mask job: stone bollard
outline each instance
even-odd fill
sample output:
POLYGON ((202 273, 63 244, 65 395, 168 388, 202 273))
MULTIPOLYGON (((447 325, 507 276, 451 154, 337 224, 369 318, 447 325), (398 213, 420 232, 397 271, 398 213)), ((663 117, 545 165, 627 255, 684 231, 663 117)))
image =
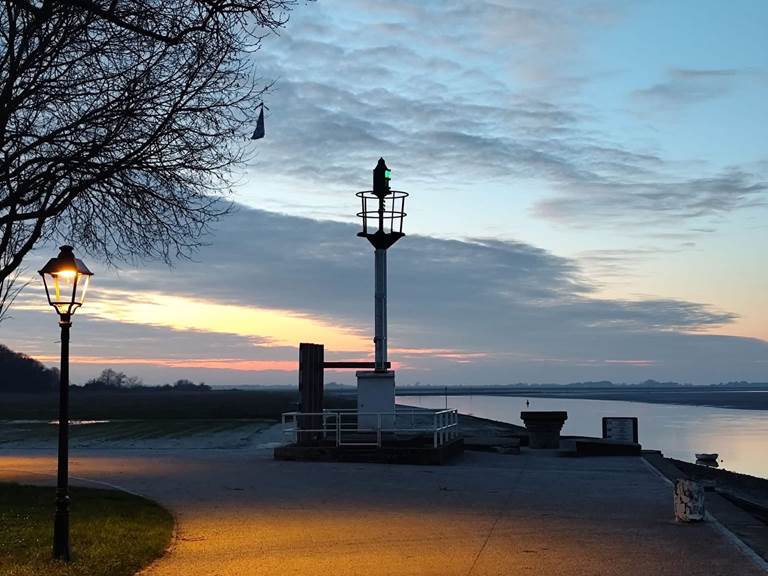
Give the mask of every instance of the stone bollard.
POLYGON ((704 520, 705 516, 705 497, 703 486, 696 482, 684 479, 676 479, 674 486, 674 505, 675 519, 680 522, 699 522, 704 520))
POLYGON ((555 449, 559 448, 560 442, 560 432, 567 417, 567 412, 563 411, 522 411, 521 417, 529 434, 529 447, 536 449, 555 449))

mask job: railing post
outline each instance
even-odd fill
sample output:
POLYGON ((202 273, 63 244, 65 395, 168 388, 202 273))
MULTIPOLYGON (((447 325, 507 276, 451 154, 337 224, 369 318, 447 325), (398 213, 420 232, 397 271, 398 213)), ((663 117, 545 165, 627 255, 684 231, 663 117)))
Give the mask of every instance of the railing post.
POLYGON ((381 431, 382 417, 381 419, 382 414, 378 412, 377 417, 377 447, 381 448, 381 442, 382 438, 381 431))
POLYGON ((341 415, 340 413, 336 413, 336 444, 338 448, 341 444, 341 415))
POLYGON ((440 446, 442 446, 445 442, 445 413, 441 413, 440 416, 440 446))
POLYGON ((458 415, 457 411, 454 410, 453 414, 454 426, 454 431, 453 436, 454 438, 458 437, 458 415))

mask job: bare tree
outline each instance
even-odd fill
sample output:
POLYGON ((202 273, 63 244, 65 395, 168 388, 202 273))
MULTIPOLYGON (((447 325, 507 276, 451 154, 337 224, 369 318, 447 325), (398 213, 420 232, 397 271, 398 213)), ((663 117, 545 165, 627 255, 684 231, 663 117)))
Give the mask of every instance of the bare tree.
POLYGON ((24 269, 18 268, 5 278, 0 279, 0 321, 8 317, 8 311, 18 295, 29 282, 20 280, 24 269))
POLYGON ((285 25, 293 0, 0 0, 0 259, 0 301, 7 305, 13 298, 14 279, 25 256, 42 240, 64 240, 109 262, 147 256, 171 260, 195 247, 208 223, 229 209, 219 198, 228 191, 232 168, 244 160, 244 144, 264 89, 255 77, 252 55, 265 35, 285 25))

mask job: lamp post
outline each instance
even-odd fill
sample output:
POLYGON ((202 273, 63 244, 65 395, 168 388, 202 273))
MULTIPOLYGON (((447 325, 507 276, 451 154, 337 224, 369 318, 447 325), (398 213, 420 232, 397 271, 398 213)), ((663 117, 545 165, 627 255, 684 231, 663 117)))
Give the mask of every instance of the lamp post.
POLYGON ((69 406, 69 345, 71 322, 71 317, 83 303, 90 279, 93 274, 80 259, 75 258, 72 246, 62 246, 57 257, 51 259, 39 272, 43 279, 48 301, 58 314, 61 331, 61 359, 60 364, 58 438, 58 457, 56 503, 54 522, 53 553, 54 558, 66 561, 70 560, 69 531, 68 458, 69 406))
MULTIPOLYGON (((373 190, 355 193, 361 200, 363 210, 357 214, 362 220, 363 230, 356 235, 369 240, 375 250, 375 327, 374 334, 375 356, 375 372, 358 372, 358 412, 394 412, 394 372, 387 371, 387 250, 405 235, 402 230, 405 215, 404 203, 409 193, 390 189, 391 172, 381 157, 373 171, 373 190)), ((373 420, 362 416, 359 421, 373 420)))
POLYGON ((404 204, 407 192, 390 190, 391 171, 387 167, 384 159, 380 158, 373 172, 373 190, 360 192, 356 194, 362 201, 362 210, 357 216, 362 218, 363 230, 356 235, 369 239, 375 250, 375 371, 386 372, 387 354, 387 249, 405 235, 402 231, 403 222, 405 215, 404 204))

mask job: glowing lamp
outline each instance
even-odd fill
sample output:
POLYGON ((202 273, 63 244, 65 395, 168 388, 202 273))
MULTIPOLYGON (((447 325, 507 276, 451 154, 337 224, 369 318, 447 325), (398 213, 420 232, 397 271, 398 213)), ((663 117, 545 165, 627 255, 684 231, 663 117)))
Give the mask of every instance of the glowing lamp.
POLYGON ((60 252, 58 256, 49 260, 48 262, 39 272, 43 279, 49 304, 56 309, 57 313, 63 318, 69 318, 83 303, 92 273, 80 259, 75 258, 72 246, 60 246, 60 252))

